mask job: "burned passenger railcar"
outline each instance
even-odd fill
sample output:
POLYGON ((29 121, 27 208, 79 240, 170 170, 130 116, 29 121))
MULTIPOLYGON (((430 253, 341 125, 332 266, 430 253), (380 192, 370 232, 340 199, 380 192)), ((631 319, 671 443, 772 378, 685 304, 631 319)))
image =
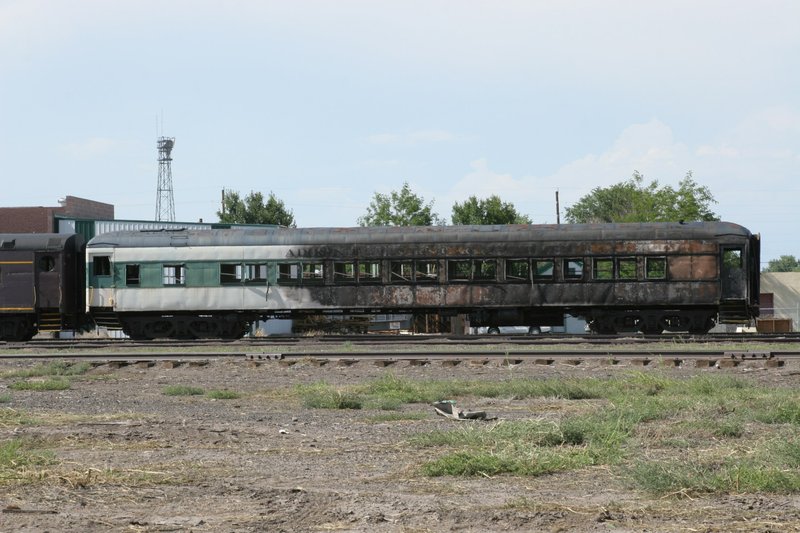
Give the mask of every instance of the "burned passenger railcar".
POLYGON ((85 313, 84 268, 84 238, 79 235, 45 234, 0 234, 0 341, 27 341, 40 331, 78 330, 83 325, 85 313))
POLYGON ((703 223, 337 228, 286 229, 280 228, 111 233, 94 238, 87 248, 89 306, 93 314, 108 323, 117 322, 134 337, 188 336, 239 337, 254 319, 313 313, 412 313, 469 314, 473 325, 560 325, 565 313, 585 317, 596 331, 706 331, 717 322, 742 322, 758 315, 758 238, 739 225, 720 222, 703 223))

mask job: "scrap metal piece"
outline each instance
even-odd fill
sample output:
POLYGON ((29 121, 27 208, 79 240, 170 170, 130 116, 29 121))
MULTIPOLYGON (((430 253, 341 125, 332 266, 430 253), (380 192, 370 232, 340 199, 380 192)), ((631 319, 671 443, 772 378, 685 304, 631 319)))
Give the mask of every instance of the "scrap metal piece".
POLYGON ((442 400, 433 403, 432 405, 437 414, 444 417, 456 420, 496 420, 498 417, 488 417, 485 411, 463 411, 459 409, 456 409, 454 400, 442 400))

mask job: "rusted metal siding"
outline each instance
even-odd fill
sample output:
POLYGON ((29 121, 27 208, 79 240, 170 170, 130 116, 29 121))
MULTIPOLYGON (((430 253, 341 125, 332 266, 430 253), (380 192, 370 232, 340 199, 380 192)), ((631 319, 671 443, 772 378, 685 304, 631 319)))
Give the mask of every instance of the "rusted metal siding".
POLYGON ((465 312, 484 310, 516 310, 528 317, 538 313, 549 318, 563 312, 587 313, 592 309, 632 310, 665 307, 672 309, 700 306, 705 312, 721 302, 719 257, 723 246, 745 248, 752 237, 749 231, 735 224, 714 222, 683 224, 612 224, 606 225, 417 227, 403 228, 333 228, 311 229, 266 228, 204 231, 125 232, 102 235, 89 244, 90 249, 112 249, 127 261, 177 260, 190 253, 206 259, 227 256, 281 263, 323 263, 325 274, 318 284, 278 285, 265 290, 264 298, 246 299, 245 309, 264 312, 344 310, 387 312, 402 310, 443 310, 465 312), (523 282, 505 279, 505 259, 543 259, 554 263, 553 278, 523 282), (439 277, 435 283, 391 282, 392 261, 433 261, 438 265, 439 277), (495 263, 497 280, 448 280, 448 261, 456 259, 490 260, 495 263), (335 277, 334 262, 356 266, 358 262, 381 261, 381 283, 362 283, 352 278, 335 277), (606 258, 619 268, 618 260, 635 260, 635 279, 593 279, 593 258, 606 258), (565 280, 565 258, 585 261, 581 279, 565 280), (656 258, 664 265, 666 276, 662 279, 648 279, 645 258, 656 258))

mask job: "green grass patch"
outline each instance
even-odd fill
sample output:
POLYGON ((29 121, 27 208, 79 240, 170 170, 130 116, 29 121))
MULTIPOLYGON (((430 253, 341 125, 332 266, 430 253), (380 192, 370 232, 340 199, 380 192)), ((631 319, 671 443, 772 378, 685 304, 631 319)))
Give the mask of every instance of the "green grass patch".
POLYGON ((11 400, 11 395, 7 394, 0 394, 0 404, 5 403, 9 403, 11 400))
POLYGON ((49 391, 66 390, 70 388, 70 381, 62 378, 51 379, 32 381, 24 381, 12 383, 9 387, 13 390, 20 390, 35 391, 39 392, 44 391, 49 391))
POLYGON ((202 388, 190 386, 180 385, 175 385, 173 386, 168 386, 163 389, 163 393, 168 396, 185 396, 202 395, 206 392, 202 388))
POLYGON ((76 376, 84 374, 93 367, 87 362, 79 362, 73 363, 61 360, 57 360, 46 363, 36 365, 30 368, 3 372, 1 377, 16 378, 46 377, 53 376, 76 376))
POLYGON ((365 397, 356 393, 345 390, 338 389, 324 382, 321 382, 309 385, 301 385, 296 388, 305 406, 311 408, 334 409, 362 409, 365 397))
POLYGON ((11 408, 3 407, 5 408, 0 408, 0 428, 7 427, 5 428, 32 424, 36 422, 32 417, 21 411, 11 408))
POLYGON ((12 439, 0 442, 0 483, 4 484, 23 481, 31 478, 32 471, 51 464, 55 461, 52 453, 36 449, 30 442, 22 439, 12 439))
POLYGON ((224 390, 212 390, 207 392, 206 396, 212 399, 224 400, 237 399, 241 397, 241 394, 234 391, 228 390, 222 389, 224 390))
POLYGON ((755 452, 731 455, 720 458, 701 458, 685 457, 664 461, 637 461, 630 470, 629 475, 636 487, 656 495, 673 495, 689 497, 702 494, 721 493, 737 494, 742 493, 800 493, 800 442, 794 439, 788 440, 779 439, 771 442, 755 452))

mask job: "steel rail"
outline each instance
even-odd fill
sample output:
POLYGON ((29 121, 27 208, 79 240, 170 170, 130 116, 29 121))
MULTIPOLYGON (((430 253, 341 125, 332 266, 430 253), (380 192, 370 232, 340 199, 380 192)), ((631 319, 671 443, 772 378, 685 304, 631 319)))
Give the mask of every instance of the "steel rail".
POLYGON ((165 348, 215 346, 219 345, 252 347, 259 346, 349 343, 353 345, 395 345, 399 344, 450 345, 458 344, 463 345, 552 345, 643 345, 663 343, 709 344, 722 342, 788 344, 800 344, 800 333, 784 334, 716 334, 700 336, 686 335, 665 335, 655 336, 633 335, 562 335, 508 336, 486 335, 464 336, 416 335, 330 335, 317 337, 282 335, 231 340, 210 339, 204 340, 170 340, 134 341, 127 339, 38 339, 25 343, 0 342, 0 349, 58 348, 89 348, 112 347, 116 348, 155 347, 165 348))
POLYGON ((691 360, 706 359, 744 361, 796 359, 800 358, 800 350, 765 351, 727 350, 627 350, 580 349, 523 351, 519 350, 462 350, 431 351, 409 350, 385 350, 365 352, 351 351, 307 350, 274 352, 260 351, 240 351, 214 352, 199 351, 131 352, 108 353, 104 351, 92 352, 66 352, 10 353, 0 354, 0 361, 42 361, 55 360, 121 362, 131 363, 165 361, 236 360, 256 361, 287 360, 297 361, 302 359, 319 360, 373 361, 382 360, 398 361, 477 360, 485 359, 511 361, 540 360, 544 359, 561 360, 579 359, 586 360, 602 360, 606 359, 627 360, 641 359, 656 360, 691 360))

